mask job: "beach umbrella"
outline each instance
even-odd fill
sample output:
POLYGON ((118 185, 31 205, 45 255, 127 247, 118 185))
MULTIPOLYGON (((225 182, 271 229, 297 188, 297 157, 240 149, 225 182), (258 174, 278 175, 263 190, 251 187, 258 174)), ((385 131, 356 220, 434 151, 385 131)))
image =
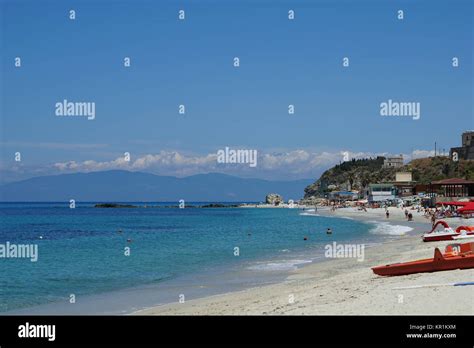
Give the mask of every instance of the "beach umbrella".
POLYGON ((465 207, 460 208, 457 210, 458 212, 463 214, 474 213, 474 202, 469 202, 469 203, 464 206, 465 207))
POLYGON ((452 201, 447 201, 445 202, 437 202, 436 205, 445 205, 462 206, 460 207, 466 206, 469 202, 452 201))

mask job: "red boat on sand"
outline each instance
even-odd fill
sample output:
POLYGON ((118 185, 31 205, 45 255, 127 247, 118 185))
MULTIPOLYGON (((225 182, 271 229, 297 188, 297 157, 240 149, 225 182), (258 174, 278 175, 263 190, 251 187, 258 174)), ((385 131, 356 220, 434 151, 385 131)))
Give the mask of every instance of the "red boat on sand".
POLYGON ((441 271, 459 269, 465 269, 474 268, 474 242, 469 243, 459 244, 451 244, 447 246, 444 254, 442 254, 438 248, 435 248, 434 257, 429 259, 425 259, 401 263, 391 264, 383 266, 373 267, 372 269, 375 274, 385 276, 394 276, 411 274, 416 273, 441 271))
POLYGON ((449 240, 453 240, 462 235, 466 238, 467 237, 472 235, 474 238, 474 226, 461 226, 454 230, 444 221, 438 221, 434 226, 431 231, 424 234, 422 238, 424 242, 436 241, 449 240), (444 229, 437 229, 440 225, 444 227, 444 229))

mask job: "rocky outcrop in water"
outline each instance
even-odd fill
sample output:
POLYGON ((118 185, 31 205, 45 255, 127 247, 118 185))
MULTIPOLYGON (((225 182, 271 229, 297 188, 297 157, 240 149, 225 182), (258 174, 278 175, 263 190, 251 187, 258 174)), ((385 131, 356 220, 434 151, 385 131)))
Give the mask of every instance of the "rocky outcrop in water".
POLYGON ((275 206, 282 204, 280 203, 283 203, 283 197, 280 195, 275 193, 271 193, 267 195, 265 199, 266 204, 276 205, 275 206))

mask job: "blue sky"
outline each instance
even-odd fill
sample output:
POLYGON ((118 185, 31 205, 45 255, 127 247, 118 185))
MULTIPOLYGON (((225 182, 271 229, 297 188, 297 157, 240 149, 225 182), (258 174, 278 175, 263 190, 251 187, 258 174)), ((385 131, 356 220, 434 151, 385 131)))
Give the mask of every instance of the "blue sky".
POLYGON ((473 2, 467 0, 445 1, 159 1, 1 1, 1 7, 1 158, 2 182, 39 175, 119 168, 179 176, 212 171, 221 171, 237 175, 270 178, 311 178, 341 159, 341 151, 349 151, 353 157, 384 153, 429 154, 437 140, 440 148, 459 146, 462 131, 473 128, 473 2), (261 159, 257 168, 215 165, 214 154, 225 146, 258 150, 261 159), (421 119, 380 117, 379 104, 389 99, 421 103, 421 119), (63 100, 96 102, 96 119, 55 117, 55 103, 63 100), (120 159, 124 152, 131 152, 132 162, 124 164, 120 159), (14 68, 14 57, 22 57, 22 68, 14 68), (123 58, 131 57, 131 68, 123 68, 123 58), (179 9, 186 10, 186 20, 178 21, 179 9), (459 57, 459 68, 452 68, 451 57, 459 57), (350 57, 350 67, 342 67, 342 57, 350 57), (178 104, 186 105, 186 115, 178 114, 178 104), (233 57, 240 57, 241 67, 233 68, 233 57), (295 104, 296 114, 288 115, 288 104, 295 104), (22 162, 14 162, 15 151, 22 152, 22 162), (70 9, 77 11, 73 22, 67 17, 70 9), (404 21, 397 20, 398 9, 404 10, 404 21), (292 22, 287 17, 289 8, 296 12, 292 22))

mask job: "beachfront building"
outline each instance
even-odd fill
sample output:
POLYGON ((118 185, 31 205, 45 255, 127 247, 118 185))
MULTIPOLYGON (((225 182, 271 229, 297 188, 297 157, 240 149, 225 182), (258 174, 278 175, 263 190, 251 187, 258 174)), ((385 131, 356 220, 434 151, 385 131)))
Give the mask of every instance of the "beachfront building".
POLYGON ((400 156, 392 157, 388 157, 384 159, 384 162, 382 168, 398 168, 403 166, 403 156, 401 153, 400 156))
POLYGON ((473 160, 474 160, 474 131, 469 131, 462 133, 462 145, 461 147, 457 147, 451 148, 450 153, 450 157, 453 158, 453 153, 456 152, 458 157, 458 159, 473 160))
POLYGON ((474 197, 474 181, 470 180, 463 179, 457 178, 451 178, 449 179, 439 180, 430 182, 429 189, 429 194, 432 196, 436 195, 437 197, 436 201, 439 202, 449 200, 457 200, 463 198, 470 198, 474 197))
POLYGON ((395 181, 398 182, 412 182, 412 173, 410 172, 396 172, 395 177, 395 181))
POLYGON ((367 198, 369 203, 376 202, 380 202, 390 200, 394 200, 396 196, 396 188, 393 184, 389 183, 385 183, 383 184, 369 184, 367 192, 367 198))
POLYGON ((415 194, 415 187, 416 183, 412 178, 412 173, 410 172, 396 172, 395 178, 395 182, 391 182, 396 188, 396 195, 402 197, 411 196, 415 194))
POLYGON ((333 191, 327 194, 329 195, 327 196, 328 200, 333 201, 345 201, 349 200, 351 201, 356 200, 360 197, 359 196, 358 192, 348 191, 333 191))

